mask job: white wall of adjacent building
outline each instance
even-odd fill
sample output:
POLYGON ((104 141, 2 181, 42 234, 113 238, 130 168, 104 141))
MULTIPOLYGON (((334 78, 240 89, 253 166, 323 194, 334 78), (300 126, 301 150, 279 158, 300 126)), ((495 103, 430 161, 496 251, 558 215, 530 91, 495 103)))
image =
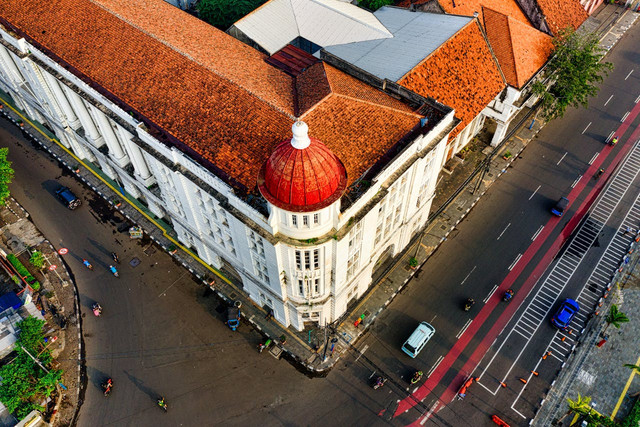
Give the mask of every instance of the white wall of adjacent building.
POLYGON ((5 45, 0 45, 0 86, 31 119, 45 124, 52 129, 63 145, 81 159, 91 161, 128 193, 144 202, 155 216, 169 219, 181 243, 196 250, 199 257, 216 268, 232 267, 242 280, 244 290, 258 305, 273 308, 275 318, 285 325, 302 329, 307 321, 322 325, 332 322, 344 313, 349 302, 361 297, 371 285, 373 272, 381 256, 395 256, 403 250, 414 235, 426 222, 434 195, 437 178, 446 155, 446 129, 454 120, 452 112, 427 134, 420 136, 378 174, 365 193, 351 206, 341 213, 339 201, 316 212, 294 213, 269 205, 269 217, 265 216, 237 197, 229 186, 178 150, 160 143, 138 121, 28 43, 0 30, 5 45))

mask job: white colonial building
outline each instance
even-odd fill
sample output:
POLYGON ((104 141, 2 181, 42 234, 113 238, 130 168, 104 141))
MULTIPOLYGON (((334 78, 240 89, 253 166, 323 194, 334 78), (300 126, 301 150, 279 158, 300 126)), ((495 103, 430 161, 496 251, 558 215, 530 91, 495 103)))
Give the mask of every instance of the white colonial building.
POLYGON ((62 0, 49 5, 39 0, 4 0, 0 16, 0 94, 32 120, 49 128, 63 146, 84 162, 90 162, 131 197, 138 199, 152 214, 168 222, 182 244, 193 249, 201 259, 238 277, 243 290, 258 305, 271 307, 278 322, 301 330, 307 323, 328 324, 343 314, 348 304, 362 296, 372 284, 372 274, 381 258, 398 255, 427 220, 439 172, 444 162, 448 135, 458 122, 450 108, 386 82, 383 88, 374 88, 293 47, 288 56, 269 57, 159 0, 141 0, 136 7, 116 0, 62 0))

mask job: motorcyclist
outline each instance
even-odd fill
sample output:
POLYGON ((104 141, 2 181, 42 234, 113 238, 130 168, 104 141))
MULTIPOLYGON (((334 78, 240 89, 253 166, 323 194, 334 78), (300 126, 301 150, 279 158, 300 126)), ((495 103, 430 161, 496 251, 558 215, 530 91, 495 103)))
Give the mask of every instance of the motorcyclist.
POLYGON ((116 263, 119 263, 119 259, 117 254, 116 252, 112 252, 111 255, 113 259, 116 263))
POLYGON ((422 378, 423 374, 423 372, 421 371, 416 371, 413 376, 411 380, 411 383, 414 384, 418 382, 422 378))
POLYGON ((618 142, 618 136, 616 135, 615 137, 614 135, 610 142, 610 145, 613 146, 618 142))
POLYGON ((602 168, 599 168, 599 169, 596 174, 596 178, 598 178, 606 171, 602 168))
POLYGON ((378 376, 374 385, 374 389, 378 389, 378 388, 383 386, 385 381, 385 380, 382 376, 378 376))
POLYGON ((97 302, 92 305, 92 308, 94 312, 95 315, 96 313, 96 316, 100 316, 102 312, 102 308, 99 303, 98 304, 97 302))
POLYGON ((112 273, 113 275, 114 273, 114 276, 118 277, 118 273, 116 267, 112 265, 110 265, 109 268, 112 273))
POLYGON ((83 263, 88 269, 92 270, 93 268, 93 267, 89 262, 87 259, 82 259, 83 263))
POLYGON ((108 379, 105 384, 103 384, 104 391, 104 395, 107 396, 109 395, 111 391, 113 386, 113 382, 112 378, 108 378, 108 379))
POLYGON ((504 297, 504 301, 508 301, 513 297, 514 293, 515 292, 511 289, 507 289, 505 292, 504 297))
POLYGON ((157 403, 161 408, 165 410, 166 413, 167 409, 167 405, 164 397, 160 397, 157 401, 157 403))
POLYGON ((466 302, 464 307, 465 311, 466 311, 470 310, 473 305, 475 304, 475 302, 473 298, 469 298, 466 302))

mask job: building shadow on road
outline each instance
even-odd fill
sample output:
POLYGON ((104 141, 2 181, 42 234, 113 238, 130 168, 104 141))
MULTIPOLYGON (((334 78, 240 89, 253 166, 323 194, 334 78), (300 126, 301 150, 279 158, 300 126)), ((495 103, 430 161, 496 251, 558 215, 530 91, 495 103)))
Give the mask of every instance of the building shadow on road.
POLYGON ((144 382, 132 375, 127 371, 125 369, 124 373, 135 386, 141 391, 145 394, 148 395, 151 400, 155 403, 158 398, 160 394, 148 387, 144 385, 144 382))

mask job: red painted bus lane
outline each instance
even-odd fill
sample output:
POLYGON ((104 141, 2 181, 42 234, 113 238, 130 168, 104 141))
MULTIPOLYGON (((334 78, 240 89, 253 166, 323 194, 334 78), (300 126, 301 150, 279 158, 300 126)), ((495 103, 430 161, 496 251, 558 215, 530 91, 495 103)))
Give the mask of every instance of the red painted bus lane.
MULTIPOLYGON (((545 226, 543 231, 529 247, 525 252, 514 269, 509 272, 491 299, 484 306, 474 319, 470 326, 450 350, 438 367, 416 392, 399 402, 393 417, 399 416, 426 398, 439 383, 482 326, 501 300, 501 291, 508 289, 512 285, 550 236, 559 222, 559 218, 551 217, 545 226)), ((475 367, 494 340, 503 329, 567 239, 573 232, 595 199, 606 181, 602 178, 578 209, 567 225, 521 288, 512 301, 503 312, 452 382, 438 400, 439 406, 449 402, 453 397, 466 376, 475 367)), ((587 177, 593 176, 600 167, 607 156, 600 155, 596 161, 590 166, 585 175, 567 197, 573 201, 584 190, 588 181, 587 177)), ((616 135, 623 135, 640 112, 640 102, 633 109, 625 121, 616 131, 616 135)), ((612 165, 617 165, 626 155, 630 148, 631 144, 626 144, 614 159, 612 165)), ((633 140, 638 130, 637 128, 628 140, 633 140)), ((440 407, 436 407, 434 411, 429 411, 428 415, 438 411, 440 407)))

